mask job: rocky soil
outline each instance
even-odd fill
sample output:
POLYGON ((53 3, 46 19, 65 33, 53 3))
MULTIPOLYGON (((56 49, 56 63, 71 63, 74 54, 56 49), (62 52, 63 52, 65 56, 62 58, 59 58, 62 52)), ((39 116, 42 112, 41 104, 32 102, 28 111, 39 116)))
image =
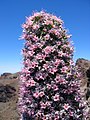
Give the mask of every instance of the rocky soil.
POLYGON ((81 88, 82 94, 85 100, 87 101, 89 110, 89 116, 88 114, 89 119, 87 120, 90 120, 90 61, 82 58, 81 58, 76 61, 76 65, 80 68, 81 76, 81 88))
POLYGON ((18 94, 18 81, 19 81, 18 77, 19 73, 12 74, 4 73, 5 74, 1 75, 0 80, 0 120, 19 120, 19 115, 17 109, 18 94))
MULTIPOLYGON (((18 84, 19 82, 18 75, 19 77, 19 72, 14 74, 8 73, 3 73, 0 77, 0 120, 19 120, 19 114, 17 109, 18 93, 18 86, 19 88, 18 84)), ((82 74, 81 82, 82 81, 81 85, 81 89, 84 97, 85 99, 86 100, 87 100, 89 108, 90 106, 90 61, 88 60, 86 60, 82 58, 83 59, 78 59, 76 62, 76 66, 77 64, 80 68, 80 70, 82 74)), ((90 118, 88 119, 90 120, 90 118)))

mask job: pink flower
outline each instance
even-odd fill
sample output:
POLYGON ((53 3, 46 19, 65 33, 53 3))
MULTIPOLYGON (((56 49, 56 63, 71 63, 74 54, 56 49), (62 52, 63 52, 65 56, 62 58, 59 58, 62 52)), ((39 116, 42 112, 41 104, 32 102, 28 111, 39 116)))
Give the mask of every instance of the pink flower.
POLYGON ((49 67, 49 65, 48 64, 44 64, 43 67, 44 68, 47 70, 49 67))
POLYGON ((46 55, 42 54, 42 60, 45 60, 46 55))
POLYGON ((48 20, 47 19, 44 23, 47 25, 49 25, 49 24, 53 26, 53 22, 48 20))
POLYGON ((21 37, 19 38, 22 39, 27 39, 28 35, 27 37, 27 34, 23 33, 21 37))
POLYGON ((65 62, 62 60, 60 61, 63 66, 65 65, 65 62))
POLYGON ((28 27, 28 25, 27 24, 23 24, 22 27, 23 28, 27 29, 28 27))
POLYGON ((45 28, 42 30, 45 32, 48 30, 45 28))
POLYGON ((48 89, 51 89, 51 84, 46 84, 48 89))
POLYGON ((42 59, 42 55, 41 54, 37 54, 36 57, 36 59, 42 59))
POLYGON ((69 68, 65 66, 63 68, 62 66, 61 72, 63 73, 67 73, 67 72, 69 68))
POLYGON ((34 68, 38 66, 38 63, 34 61, 33 62, 29 62, 27 63, 29 68, 34 68))
POLYGON ((30 64, 30 60, 28 59, 27 59, 22 63, 25 65, 26 65, 30 64))
POLYGON ((36 30, 39 28, 39 25, 35 24, 34 26, 33 24, 33 29, 36 30))
POLYGON ((49 29, 49 33, 55 34, 57 36, 61 38, 61 34, 60 34, 59 30, 57 30, 53 28, 50 30, 49 29))
POLYGON ((56 83, 59 83, 60 81, 60 76, 61 75, 57 74, 55 79, 56 83))
POLYGON ((28 81, 26 84, 26 86, 27 88, 30 84, 28 81))
POLYGON ((33 79, 31 79, 27 81, 26 84, 27 88, 29 86, 35 86, 35 82, 36 83, 33 79))
POLYGON ((35 34, 33 38, 34 41, 38 41, 38 38, 35 34))
POLYGON ((44 96, 44 92, 42 91, 40 92, 39 93, 40 98, 41 97, 44 96))
POLYGON ((55 42, 59 45, 61 45, 61 41, 59 41, 55 42))
POLYGON ((72 76, 72 74, 68 72, 66 78, 70 78, 68 77, 72 76))
POLYGON ((37 58, 35 59, 39 59, 44 60, 46 56, 46 55, 39 53, 35 56, 37 58))
POLYGON ((73 35, 69 34, 71 35, 67 35, 67 38, 69 38, 73 35))
POLYGON ((20 92, 24 92, 25 94, 26 88, 23 86, 22 86, 18 89, 20 89, 20 92))
POLYGON ((34 56, 32 55, 36 52, 32 51, 28 51, 28 55, 30 56, 34 56))
POLYGON ((21 111, 22 113, 26 111, 27 110, 27 106, 25 105, 23 105, 21 109, 21 111))
POLYGON ((63 77, 58 74, 57 74, 55 79, 56 83, 65 84, 69 81, 66 81, 63 77))
POLYGON ((36 17, 41 15, 41 13, 37 12, 36 13, 35 12, 33 16, 36 17))
POLYGON ((72 60, 70 60, 70 65, 74 65, 74 61, 72 60))
POLYGON ((64 104, 63 108, 66 110, 68 110, 70 108, 69 104, 64 104))
POLYGON ((54 97, 53 95, 53 100, 55 101, 59 101, 60 100, 59 97, 61 97, 57 94, 56 93, 54 97))
POLYGON ((44 103, 42 102, 41 102, 40 101, 41 108, 44 109, 48 106, 44 103))
POLYGON ((31 115, 31 110, 28 110, 28 114, 31 115))
POLYGON ((67 47, 67 45, 65 44, 61 47, 64 49, 68 48, 67 47))
POLYGON ((61 62, 60 59, 56 59, 56 61, 54 63, 55 66, 57 67, 60 63, 61 62))
POLYGON ((44 41, 41 41, 41 43, 36 43, 36 45, 38 48, 42 48, 43 44, 44 46, 44 41))
POLYGON ((68 54, 67 53, 63 53, 63 57, 64 56, 68 57, 68 54))
POLYGON ((55 17, 57 16, 52 16, 52 20, 53 19, 57 22, 61 24, 64 22, 59 18, 55 17))
POLYGON ((37 72, 35 77, 38 81, 40 79, 44 80, 46 78, 47 74, 39 72, 37 72))
POLYGON ((57 71, 57 68, 53 67, 55 68, 50 68, 49 71, 52 75, 53 74, 57 71))
POLYGON ((38 67, 38 63, 34 61, 32 63, 32 68, 37 67, 38 67))
POLYGON ((31 45, 30 41, 27 41, 25 44, 25 46, 29 47, 31 45))
POLYGON ((30 81, 30 86, 35 86, 35 82, 36 83, 33 79, 30 81))
POLYGON ((33 20, 32 22, 31 17, 27 17, 27 21, 25 22, 29 25, 27 26, 32 26, 33 24, 33 20))
POLYGON ((44 76, 42 75, 41 74, 40 79, 44 79, 44 76))
POLYGON ((64 90, 64 94, 65 93, 69 94, 73 92, 73 90, 71 89, 66 89, 68 90, 64 90))
POLYGON ((44 36, 45 40, 49 40, 50 36, 51 35, 47 34, 44 36))
POLYGON ((38 73, 37 72, 35 77, 38 81, 40 78, 40 76, 43 74, 38 73))
POLYGON ((58 54, 58 56, 62 57, 64 53, 61 51, 59 51, 58 54))
POLYGON ((45 105, 46 104, 48 106, 52 105, 51 104, 50 101, 46 101, 45 105))
POLYGON ((23 73, 29 74, 28 73, 30 74, 30 70, 29 72, 28 68, 23 68, 22 70, 22 74, 23 73))
POLYGON ((70 47, 70 52, 74 52, 74 47, 72 47, 74 46, 70 47))
POLYGON ((21 78, 19 79, 23 81, 21 82, 25 82, 27 78, 22 75, 18 78, 21 78))
POLYGON ((44 50, 45 54, 48 54, 52 51, 53 47, 49 46, 47 46, 44 50))
POLYGON ((61 85, 62 84, 66 84, 68 82, 63 78, 61 77, 59 81, 61 85))
POLYGON ((31 45, 30 48, 30 50, 34 51, 37 47, 38 49, 38 45, 36 43, 35 45, 31 45))
POLYGON ((32 95, 36 98, 40 97, 39 96, 39 92, 36 92, 32 95))
POLYGON ((21 54, 23 54, 24 58, 26 56, 28 56, 27 51, 24 49, 22 49, 21 54))
POLYGON ((58 86, 57 85, 53 85, 52 88, 55 90, 53 91, 57 91, 58 90, 58 86))
POLYGON ((59 111, 57 111, 56 110, 55 115, 59 115, 59 111))

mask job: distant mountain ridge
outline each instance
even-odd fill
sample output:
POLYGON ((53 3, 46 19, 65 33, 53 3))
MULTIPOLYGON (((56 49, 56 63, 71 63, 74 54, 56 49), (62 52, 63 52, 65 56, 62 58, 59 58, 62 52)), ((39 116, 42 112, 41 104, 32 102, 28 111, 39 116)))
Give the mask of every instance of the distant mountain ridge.
POLYGON ((17 78, 19 76, 20 72, 17 72, 13 74, 14 73, 10 73, 6 72, 0 75, 0 79, 10 79, 17 78))

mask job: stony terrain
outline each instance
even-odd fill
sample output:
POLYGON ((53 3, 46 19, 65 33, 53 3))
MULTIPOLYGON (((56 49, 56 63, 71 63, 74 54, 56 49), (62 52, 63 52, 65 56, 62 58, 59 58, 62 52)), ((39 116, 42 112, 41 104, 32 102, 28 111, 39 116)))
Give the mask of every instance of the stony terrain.
POLYGON ((78 59, 76 62, 76 66, 77 64, 80 69, 82 77, 81 75, 82 80, 81 78, 82 83, 81 84, 81 89, 83 93, 84 91, 85 99, 89 101, 87 102, 90 102, 90 61, 83 59, 78 59))
MULTIPOLYGON (((19 120, 19 115, 17 109, 18 93, 18 85, 19 81, 18 76, 19 76, 19 72, 14 74, 8 73, 3 73, 0 77, 0 120, 19 120)), ((81 89, 83 93, 84 98, 88 101, 88 105, 90 108, 90 61, 83 59, 78 59, 76 62, 76 66, 77 64, 80 68, 82 75, 82 80, 81 89)))
POLYGON ((17 107, 16 106, 18 98, 18 93, 17 95, 18 91, 18 80, 19 82, 18 77, 18 73, 13 74, 5 73, 2 75, 1 74, 0 81, 0 120, 19 120, 19 115, 17 111, 17 107))

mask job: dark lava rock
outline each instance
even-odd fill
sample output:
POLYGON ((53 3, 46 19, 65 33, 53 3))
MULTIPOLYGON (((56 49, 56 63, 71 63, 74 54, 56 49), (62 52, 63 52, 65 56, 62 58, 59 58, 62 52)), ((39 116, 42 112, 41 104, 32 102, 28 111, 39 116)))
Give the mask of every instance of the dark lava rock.
POLYGON ((1 84, 0 87, 0 102, 5 102, 9 101, 12 97, 16 95, 15 91, 16 93, 16 89, 13 87, 9 85, 8 84, 4 86, 4 85, 1 84))
POLYGON ((86 74, 89 80, 90 78, 90 67, 86 72, 86 74))

